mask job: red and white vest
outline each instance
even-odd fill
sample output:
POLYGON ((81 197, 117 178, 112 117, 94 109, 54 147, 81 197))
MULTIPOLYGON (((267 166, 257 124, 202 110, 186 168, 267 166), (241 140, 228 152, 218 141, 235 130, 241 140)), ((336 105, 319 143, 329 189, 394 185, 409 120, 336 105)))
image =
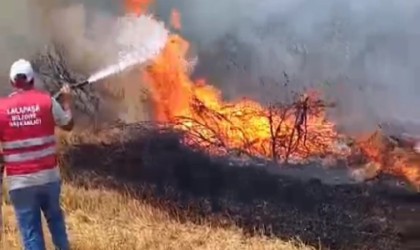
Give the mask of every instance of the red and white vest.
POLYGON ((57 165, 55 133, 54 135, 55 124, 52 112, 52 101, 49 94, 38 90, 30 90, 12 93, 9 97, 0 100, 0 139, 5 165, 5 170, 10 190, 45 184, 51 182, 56 181, 60 179, 59 172, 57 165))

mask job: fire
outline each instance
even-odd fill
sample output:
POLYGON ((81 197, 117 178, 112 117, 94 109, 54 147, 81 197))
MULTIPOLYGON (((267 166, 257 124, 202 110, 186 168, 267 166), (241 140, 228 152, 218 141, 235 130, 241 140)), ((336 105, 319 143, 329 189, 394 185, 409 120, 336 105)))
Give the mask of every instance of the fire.
POLYGON ((128 13, 132 13, 138 15, 140 15, 146 12, 149 6, 152 4, 153 0, 126 0, 125 3, 126 12, 128 13))
POLYGON ((234 102, 227 102, 223 101, 219 90, 202 80, 193 82, 188 75, 189 62, 186 58, 190 43, 178 35, 172 35, 166 47, 160 55, 148 69, 144 76, 144 80, 149 83, 155 110, 155 119, 160 122, 172 123, 178 128, 188 132, 186 143, 192 145, 198 145, 214 153, 225 153, 233 151, 255 156, 279 159, 290 158, 303 160, 311 156, 321 156, 335 151, 334 141, 338 136, 334 128, 334 124, 325 119, 325 107, 317 106, 317 93, 313 93, 304 100, 310 108, 309 114, 305 119, 299 110, 298 105, 286 108, 278 107, 267 108, 254 101, 245 99, 234 102))
POLYGON ((397 145, 393 142, 380 131, 377 131, 366 138, 360 138, 357 145, 370 163, 375 164, 380 171, 394 175, 404 177, 420 191, 420 155, 414 151, 411 147, 407 148, 407 147, 397 145))
MULTIPOLYGON (((189 63, 187 59, 187 53, 189 49, 189 43, 178 35, 173 34, 170 38, 168 43, 161 54, 148 69, 143 77, 145 81, 149 83, 154 106, 154 116, 157 121, 174 124, 174 126, 187 132, 186 144, 197 145, 208 150, 213 153, 225 153, 233 151, 255 156, 273 158, 277 160, 297 159, 302 160, 307 159, 311 156, 324 156, 330 153, 339 153, 334 144, 338 136, 333 124, 325 119, 325 106, 319 105, 316 92, 302 98, 306 99, 293 105, 265 107, 254 101, 246 99, 230 102, 223 101, 219 90, 201 80, 194 82, 190 79, 188 72, 189 63), (300 104, 304 104, 309 107, 300 107, 300 104)), ((173 10, 171 20, 176 29, 181 27, 179 11, 173 10)))
MULTIPOLYGON (((171 124, 175 127, 185 132, 185 144, 193 146, 197 146, 208 151, 213 154, 237 153, 254 157, 270 158, 277 161, 283 161, 296 160, 301 162, 316 157, 348 158, 355 152, 339 147, 341 135, 336 131, 334 123, 326 119, 326 109, 328 105, 322 102, 318 93, 313 91, 299 97, 292 103, 277 105, 266 107, 253 100, 247 99, 232 101, 224 101, 220 90, 207 83, 205 79, 194 81, 189 76, 190 63, 188 59, 189 42, 177 34, 172 34, 162 52, 143 73, 143 81, 149 85, 154 111, 154 117, 156 121, 171 124)), ((392 160, 387 160, 388 151, 383 143, 373 143, 369 141, 357 141, 355 146, 361 150, 371 166, 375 166, 373 173, 380 172, 375 169, 398 175, 404 176, 414 184, 420 185, 420 155, 418 162, 409 157, 403 157, 395 152, 390 156, 392 160)), ((144 1, 127 0, 127 8, 136 13, 143 11, 148 6, 142 5, 151 1, 144 1)), ((171 25, 177 29, 181 29, 180 15, 178 11, 173 10, 171 16, 171 25)))

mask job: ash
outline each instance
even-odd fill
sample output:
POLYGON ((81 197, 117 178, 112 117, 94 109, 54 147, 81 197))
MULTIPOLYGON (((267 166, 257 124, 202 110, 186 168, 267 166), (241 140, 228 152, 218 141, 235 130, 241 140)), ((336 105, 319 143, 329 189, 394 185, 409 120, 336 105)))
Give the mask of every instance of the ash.
POLYGON ((322 249, 420 249, 420 195, 397 185, 398 181, 394 177, 381 175, 371 181, 357 184, 344 182, 330 183, 319 178, 303 178, 280 171, 276 172, 270 171, 274 167, 262 163, 237 166, 235 161, 211 157, 197 149, 188 148, 180 143, 181 133, 167 128, 157 128, 152 124, 133 124, 129 125, 120 123, 96 132, 95 139, 89 139, 94 133, 87 131, 73 138, 72 145, 62 152, 62 159, 70 168, 65 170, 67 179, 75 185, 87 187, 103 187, 123 191, 131 190, 132 196, 165 210, 179 220, 210 224, 222 227, 233 225, 239 226, 248 234, 260 234, 287 239, 297 237, 306 243, 322 249))

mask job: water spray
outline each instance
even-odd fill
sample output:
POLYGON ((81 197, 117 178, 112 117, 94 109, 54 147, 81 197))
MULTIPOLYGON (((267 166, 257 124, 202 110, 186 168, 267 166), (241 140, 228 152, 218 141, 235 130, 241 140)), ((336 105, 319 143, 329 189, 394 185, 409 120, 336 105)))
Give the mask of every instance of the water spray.
MULTIPOLYGON (((101 80, 120 73, 132 67, 141 65, 157 57, 167 43, 169 32, 162 22, 157 21, 148 15, 143 15, 139 16, 131 16, 123 17, 120 21, 120 33, 117 39, 117 42, 125 46, 131 48, 127 51, 120 51, 118 62, 99 70, 83 81, 70 85, 70 88, 75 89, 81 88, 87 85, 98 82, 101 80)), ((52 96, 57 99, 62 93, 58 92, 52 96)))
MULTIPOLYGON (((81 88, 87 85, 97 82, 106 78, 120 73, 136 65, 140 65, 153 58, 160 52, 167 40, 160 40, 161 43, 156 45, 162 45, 160 46, 156 46, 155 51, 150 51, 155 53, 149 53, 150 58, 144 57, 137 57, 137 53, 131 55, 122 59, 119 63, 111 65, 100 70, 90 76, 87 80, 70 85, 70 89, 76 89, 81 88)), ((56 100, 61 95, 60 91, 53 95, 56 100)))

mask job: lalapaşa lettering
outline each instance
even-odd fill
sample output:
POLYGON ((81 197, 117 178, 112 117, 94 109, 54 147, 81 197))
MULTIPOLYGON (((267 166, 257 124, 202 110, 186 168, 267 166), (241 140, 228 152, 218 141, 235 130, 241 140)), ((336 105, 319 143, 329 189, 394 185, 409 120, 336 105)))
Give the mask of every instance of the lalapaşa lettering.
POLYGON ((39 105, 30 105, 28 106, 14 107, 7 110, 7 112, 10 118, 10 122, 9 123, 10 127, 18 127, 29 126, 40 125, 42 122, 41 118, 38 117, 37 113, 38 113, 40 109, 39 105))
POLYGON ((29 105, 27 106, 13 107, 7 110, 7 114, 10 115, 15 115, 31 113, 35 113, 39 112, 40 108, 39 105, 29 105))

